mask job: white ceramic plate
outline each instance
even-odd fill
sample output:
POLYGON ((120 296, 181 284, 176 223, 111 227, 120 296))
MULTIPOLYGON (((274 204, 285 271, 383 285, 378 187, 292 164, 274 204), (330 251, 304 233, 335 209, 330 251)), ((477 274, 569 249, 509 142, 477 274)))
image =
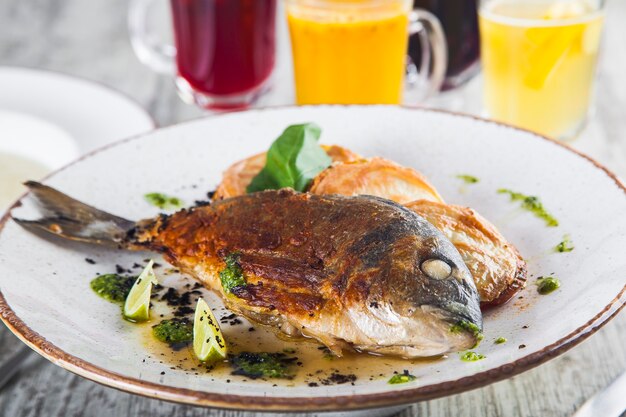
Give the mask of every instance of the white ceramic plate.
MULTIPOLYGON (((118 92, 103 85, 60 73, 15 67, 0 67, 0 111, 20 113, 36 118, 45 123, 51 124, 62 130, 75 140, 79 153, 86 153, 114 141, 152 130, 156 125, 145 110, 134 101, 118 92)), ((68 152, 62 164, 74 159, 76 155, 68 152)), ((3 142, 11 140, 11 136, 5 133, 0 125, 0 130, 3 134, 3 142)), ((34 148, 35 156, 29 156, 46 164, 46 157, 38 158, 34 148)), ((10 151, 12 149, 4 149, 0 142, 0 150, 10 151)), ((55 158, 53 169, 59 166, 55 158)))
MULTIPOLYGON (((200 120, 160 130, 97 152, 52 175, 46 183, 90 204, 130 219, 148 218, 158 213, 141 198, 148 191, 161 191, 179 196, 188 201, 201 198, 219 182, 222 170, 235 161, 264 150, 288 124, 315 121, 323 128, 322 143, 344 145, 366 156, 379 155, 416 168, 428 176, 448 202, 472 206, 497 225, 529 262, 529 286, 509 303, 485 314, 485 340, 477 349, 487 359, 467 364, 454 355, 444 360, 411 364, 405 367, 419 379, 405 385, 389 385, 386 378, 356 380, 355 385, 274 387, 263 381, 225 383, 224 379, 174 370, 149 353, 128 324, 120 321, 118 308, 98 298, 87 285, 96 272, 110 272, 116 263, 126 265, 147 256, 41 238, 27 232, 5 216, 0 239, 0 307, 2 318, 21 339, 55 363, 88 378, 127 391, 174 401, 239 409, 304 410, 344 410, 400 404, 459 392, 512 376, 552 358, 589 336, 623 307, 625 301, 626 265, 626 190, 614 176, 593 161, 565 147, 534 134, 479 119, 438 112, 392 107, 391 106, 294 108, 243 112, 200 120), (560 222, 560 227, 551 228, 495 191, 503 187, 538 196, 560 222), (549 296, 540 296, 533 284, 534 277, 553 273, 560 278, 563 287, 549 296), (576 246, 574 252, 557 254, 551 249, 568 233, 576 246), (479 184, 463 186, 455 175, 470 174, 480 178, 479 184), (492 342, 501 335, 509 341, 498 346, 492 342), (85 256, 97 260, 96 266, 84 262, 85 256)), ((28 217, 28 206, 15 213, 28 217)))

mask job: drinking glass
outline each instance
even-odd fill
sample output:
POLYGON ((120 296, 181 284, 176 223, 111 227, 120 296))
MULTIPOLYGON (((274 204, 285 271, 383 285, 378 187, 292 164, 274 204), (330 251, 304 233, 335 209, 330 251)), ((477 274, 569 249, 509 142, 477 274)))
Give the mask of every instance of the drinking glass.
MULTIPOLYGON (((480 54, 480 47, 477 8, 477 0, 414 0, 414 7, 422 8, 431 12, 440 20, 445 33, 448 49, 448 65, 445 78, 442 85, 442 92, 459 87, 474 77, 480 70, 479 58, 480 54)), ((415 64, 419 65, 421 60, 421 43, 413 37, 409 42, 409 55, 415 64)))
POLYGON ((410 34, 417 34, 424 45, 424 59, 421 66, 418 96, 422 99, 438 91, 443 80, 447 64, 445 38, 439 22, 433 15, 426 11, 411 8, 411 0, 286 0, 286 9, 292 45, 297 104, 398 104, 402 102, 406 69, 407 41, 410 34))
POLYGON ((489 116, 497 120, 525 128, 558 139, 569 139, 575 137, 585 124, 592 95, 592 88, 603 23, 604 1, 578 0, 482 0, 479 11, 485 106, 489 116))
POLYGON ((157 72, 174 74, 178 93, 184 101, 212 109, 229 109, 244 108, 252 104, 269 86, 269 80, 275 64, 275 28, 276 0, 170 0, 173 23, 175 46, 160 44, 147 29, 147 16, 152 5, 159 0, 132 0, 129 11, 129 27, 131 42, 136 54, 142 62, 157 72))

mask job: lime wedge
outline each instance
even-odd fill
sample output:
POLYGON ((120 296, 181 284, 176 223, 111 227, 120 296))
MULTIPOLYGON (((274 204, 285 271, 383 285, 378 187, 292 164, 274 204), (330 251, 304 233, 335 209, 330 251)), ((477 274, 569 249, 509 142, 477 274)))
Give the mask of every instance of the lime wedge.
POLYGON ((148 264, 143 270, 136 280, 129 293, 125 301, 123 312, 124 317, 131 321, 145 321, 149 319, 149 315, 151 292, 153 284, 159 284, 153 270, 153 265, 154 261, 150 260, 148 264))
POLYGON ((197 303, 194 320, 193 337, 193 344, 194 352, 200 361, 205 362, 214 362, 226 358, 227 351, 226 344, 218 323, 206 302, 201 297, 197 303))

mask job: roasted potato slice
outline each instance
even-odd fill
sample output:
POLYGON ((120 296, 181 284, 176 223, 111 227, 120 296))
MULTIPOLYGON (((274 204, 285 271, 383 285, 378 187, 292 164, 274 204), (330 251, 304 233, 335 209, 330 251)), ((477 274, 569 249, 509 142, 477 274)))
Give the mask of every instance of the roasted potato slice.
POLYGON ((309 191, 315 194, 332 194, 353 195, 368 194, 392 200, 402 204, 421 199, 438 202, 444 201, 436 190, 421 173, 411 168, 404 167, 392 161, 378 157, 365 159, 335 164, 320 173, 314 180, 309 191))
MULTIPOLYGON (((260 153, 231 165, 223 174, 223 178, 214 195, 213 199, 224 199, 241 195, 246 194, 246 188, 252 180, 261 170, 265 166, 266 158, 266 153, 260 153)), ((361 156, 345 148, 335 145, 321 145, 334 162, 349 162, 361 159, 361 156)))

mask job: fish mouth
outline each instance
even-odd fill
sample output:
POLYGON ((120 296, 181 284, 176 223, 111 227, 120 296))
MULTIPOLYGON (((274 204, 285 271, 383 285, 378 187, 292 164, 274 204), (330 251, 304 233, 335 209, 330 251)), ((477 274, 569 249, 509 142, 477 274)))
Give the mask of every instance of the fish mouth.
POLYGON ((482 316, 461 303, 447 302, 448 303, 427 304, 420 306, 409 315, 400 315, 391 308, 385 309, 380 307, 375 311, 377 319, 382 322, 380 327, 387 329, 383 332, 370 335, 370 344, 355 344, 357 350, 368 351, 372 353, 397 356, 409 359, 424 357, 436 357, 473 348, 482 338, 482 316))
POLYGON ((369 349, 378 353, 403 357, 408 359, 420 357, 436 357, 473 348, 477 346, 483 338, 482 331, 482 316, 479 309, 473 309, 471 305, 465 305, 459 302, 448 301, 445 302, 421 305, 411 316, 404 317, 401 321, 406 331, 405 338, 401 344, 397 342, 378 346, 374 349, 369 349))
POLYGON ((483 325, 482 314, 477 306, 473 308, 473 306, 451 301, 432 306, 442 310, 449 315, 448 322, 454 325, 461 323, 466 323, 468 327, 474 328, 478 332, 482 333, 483 325))
POLYGON ((478 307, 475 308, 471 305, 467 305, 456 302, 447 302, 433 307, 440 310, 440 314, 444 314, 444 319, 448 326, 448 332, 450 333, 451 343, 455 346, 457 351, 474 348, 483 340, 483 324, 482 315, 478 307))

